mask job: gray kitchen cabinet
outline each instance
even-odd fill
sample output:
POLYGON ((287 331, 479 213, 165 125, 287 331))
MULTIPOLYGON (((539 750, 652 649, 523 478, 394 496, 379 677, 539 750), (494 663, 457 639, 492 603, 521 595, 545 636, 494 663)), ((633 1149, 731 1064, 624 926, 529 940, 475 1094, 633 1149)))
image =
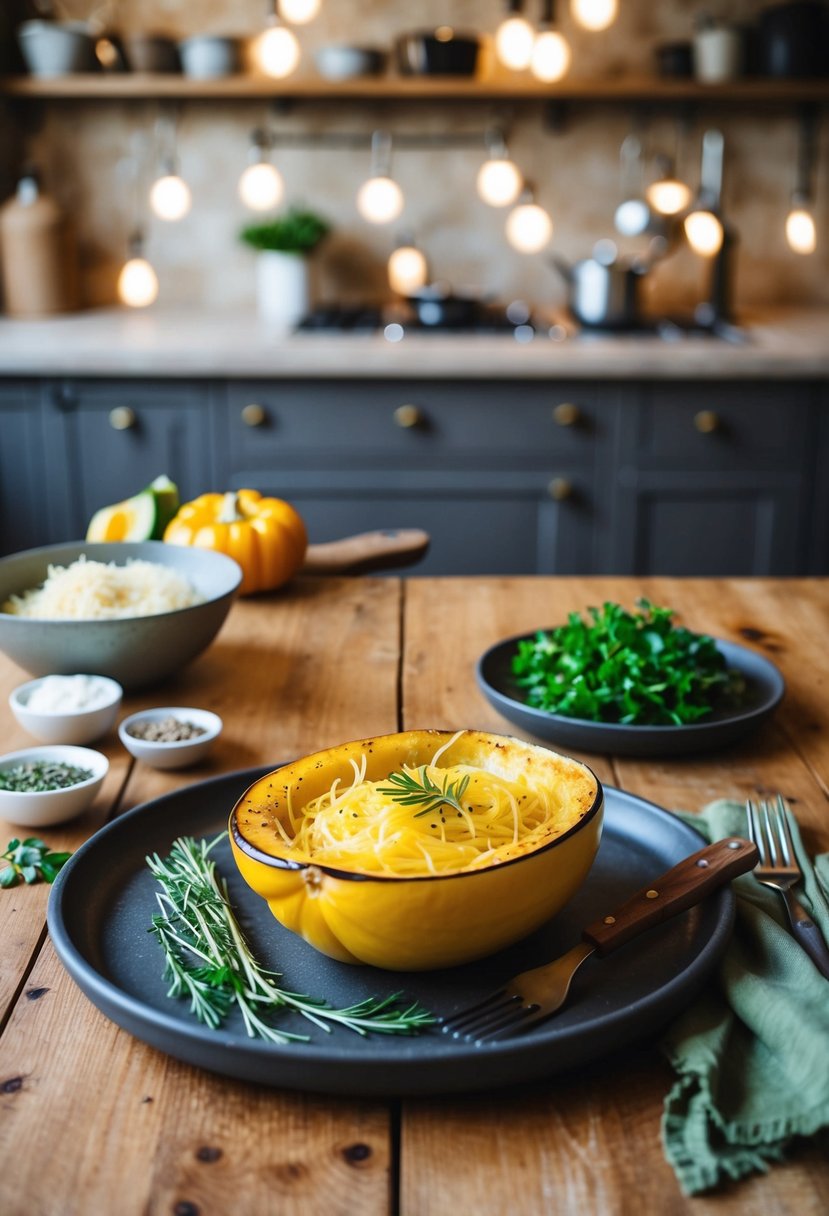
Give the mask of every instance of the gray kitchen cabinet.
POLYGON ((49 543, 54 537, 50 530, 47 512, 49 489, 42 465, 44 446, 43 422, 39 404, 40 385, 34 381, 0 382, 0 555, 49 543))
POLYGON ((186 499, 206 490, 247 486, 290 500, 304 514, 312 541, 323 542, 367 529, 422 527, 433 537, 430 552, 414 574, 606 573, 717 576, 829 574, 829 388, 815 382, 608 382, 270 378, 217 381, 89 379, 0 381, 0 542, 5 552, 82 535, 95 508, 134 493, 162 471, 173 477, 186 499))
POLYGON ((638 408, 629 415, 619 435, 611 572, 620 573, 702 576, 792 575, 806 571, 808 563, 812 495, 819 449, 816 388, 808 383, 789 385, 763 383, 657 384, 642 386, 638 408))
POLYGON ((605 479, 599 475, 606 461, 618 407, 618 392, 609 386, 525 383, 358 381, 237 381, 228 386, 228 432, 219 446, 229 454, 229 486, 249 486, 291 500, 304 515, 312 541, 323 541, 369 529, 416 526, 429 531, 433 544, 416 571, 424 574, 557 572, 586 574, 596 567, 597 512, 604 510, 605 479))
POLYGON ((53 499, 53 516, 58 514, 62 523, 53 523, 64 539, 83 536, 94 510, 134 494, 163 472, 177 484, 183 497, 189 498, 210 487, 212 479, 212 447, 210 437, 210 387, 206 384, 173 381, 91 380, 54 381, 45 394, 46 423, 50 440, 47 451, 48 467, 53 499))

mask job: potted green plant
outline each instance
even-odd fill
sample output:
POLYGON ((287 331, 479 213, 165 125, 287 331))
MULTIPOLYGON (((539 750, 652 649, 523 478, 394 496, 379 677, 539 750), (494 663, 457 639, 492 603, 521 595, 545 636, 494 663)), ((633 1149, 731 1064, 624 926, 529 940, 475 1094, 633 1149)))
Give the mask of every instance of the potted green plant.
POLYGON ((310 296, 308 258, 329 232, 329 224, 313 211, 295 207, 288 210, 284 215, 244 227, 240 234, 241 240, 256 252, 256 282, 258 311, 264 320, 279 329, 290 329, 308 312, 310 296))

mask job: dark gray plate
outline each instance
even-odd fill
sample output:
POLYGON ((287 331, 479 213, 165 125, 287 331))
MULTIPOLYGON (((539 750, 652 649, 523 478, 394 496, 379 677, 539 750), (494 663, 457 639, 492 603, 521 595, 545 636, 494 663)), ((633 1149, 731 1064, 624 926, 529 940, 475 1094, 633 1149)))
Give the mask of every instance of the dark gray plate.
POLYGON ((680 726, 644 726, 598 723, 555 714, 527 705, 512 673, 511 664, 518 642, 534 638, 537 631, 504 639, 485 652, 476 664, 476 677, 481 690, 492 706, 508 720, 527 732, 565 748, 596 753, 651 757, 694 753, 731 744, 747 734, 772 713, 784 695, 785 685, 782 674, 774 664, 756 652, 733 643, 717 640, 716 645, 730 667, 740 672, 746 683, 745 702, 739 710, 719 710, 703 722, 680 726))
MULTIPOLYGON (((141 1040, 186 1062, 239 1079, 303 1090, 361 1095, 419 1094, 494 1088, 556 1072, 612 1051, 659 1028, 690 1002, 726 946, 733 921, 733 897, 729 888, 603 960, 589 960, 575 978, 568 1004, 555 1018, 512 1039, 477 1047, 461 1044, 434 1031, 414 1037, 359 1036, 341 1028, 327 1035, 295 1015, 287 1015, 285 1027, 311 1034, 311 1042, 280 1047, 248 1039, 240 1023, 231 1020, 222 1031, 211 1031, 192 1019, 185 1002, 166 998, 161 949, 148 930, 155 907, 155 884, 143 862, 149 852, 167 853, 176 835, 212 836, 224 829, 234 801, 264 769, 233 773, 188 787, 136 808, 97 833, 78 850, 57 878, 50 898, 48 924, 56 950, 81 989, 104 1014, 141 1040)), ((231 896, 258 957, 282 973, 284 986, 343 1005, 368 996, 401 991, 438 1013, 448 1013, 476 1000, 514 973, 556 957, 579 939, 580 929, 702 845, 701 836, 669 813, 619 790, 606 788, 606 813, 601 848, 584 888, 558 917, 514 947, 475 964, 441 972, 403 974, 340 964, 328 959, 279 925, 238 875, 226 841, 214 851, 219 870, 228 878, 231 896)))

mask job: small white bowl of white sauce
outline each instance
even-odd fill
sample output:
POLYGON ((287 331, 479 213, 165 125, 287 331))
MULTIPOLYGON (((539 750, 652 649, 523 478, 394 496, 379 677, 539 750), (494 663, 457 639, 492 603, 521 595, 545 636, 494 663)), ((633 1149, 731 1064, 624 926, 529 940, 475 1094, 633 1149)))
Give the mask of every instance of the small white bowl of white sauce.
POLYGON ((73 675, 47 675, 18 686, 9 696, 9 703, 15 717, 22 727, 41 742, 54 744, 84 744, 100 738, 112 730, 122 701, 123 691, 121 685, 111 678, 98 675, 77 674, 73 675))

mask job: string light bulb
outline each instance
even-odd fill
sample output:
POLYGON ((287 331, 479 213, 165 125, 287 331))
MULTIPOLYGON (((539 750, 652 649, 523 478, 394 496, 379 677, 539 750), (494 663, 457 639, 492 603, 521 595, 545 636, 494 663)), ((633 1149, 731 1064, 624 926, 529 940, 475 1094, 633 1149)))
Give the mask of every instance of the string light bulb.
POLYGON ((724 232, 721 221, 712 211, 701 208, 697 208, 686 216, 684 222, 684 229, 691 248, 701 256, 712 257, 719 252, 723 244, 724 232))
POLYGON ((129 242, 129 255, 118 276, 117 291, 120 301, 126 306, 133 308, 145 308, 154 303, 157 298, 159 289, 158 279, 154 269, 144 256, 143 247, 143 237, 141 233, 134 233, 129 242))
POLYGON ((189 186, 178 174, 171 163, 164 167, 161 175, 152 184, 149 194, 150 207, 159 218, 167 222, 177 222, 188 214, 192 205, 192 196, 189 186))
POLYGON ((512 70, 524 70, 530 66, 535 35, 532 25, 522 16, 523 0, 508 0, 507 9, 508 15, 497 28, 494 39, 496 57, 503 65, 512 70))
POLYGON ((387 270, 390 287, 395 293, 406 297, 427 284, 429 277, 427 260, 422 252, 412 241, 407 239, 401 242, 392 252, 388 260, 387 270))
POLYGON ((510 158, 504 139, 500 132, 493 132, 486 137, 490 157, 481 165, 476 178, 476 187, 480 198, 490 206, 501 207, 509 205, 517 199, 523 187, 523 178, 518 168, 510 158))
POLYGON ((293 24, 305 24, 313 20, 319 13, 321 5, 321 0, 279 0, 279 12, 285 20, 293 24))
POLYGON ((805 197, 795 194, 792 198, 792 205, 785 222, 785 233, 787 242, 791 251, 800 255, 808 255, 814 253, 817 245, 817 232, 814 217, 808 205, 808 201, 805 197))
POLYGON ((657 160, 657 177, 647 188, 645 194, 647 201, 654 210, 665 216, 674 216, 686 210, 691 201, 692 193, 690 187, 676 177, 672 161, 667 156, 659 156, 657 160))
POLYGON ((239 197, 246 206, 253 211, 267 211, 277 206, 282 200, 284 193, 284 183, 281 175, 274 165, 268 160, 268 150, 269 142, 266 132, 257 130, 252 133, 249 157, 250 162, 239 179, 238 188, 239 197))
POLYGON ((361 215, 369 222, 377 224, 389 223, 398 218, 404 208, 404 199, 401 189, 393 179, 387 176, 376 176, 369 179, 361 186, 357 196, 357 208, 361 215))
POLYGON ((571 0, 571 11, 576 22, 584 28, 594 33, 608 28, 615 20, 618 14, 618 0, 571 0))
POLYGON ((817 246, 817 231, 813 212, 815 167, 817 151, 817 121, 814 109, 810 106, 802 111, 799 126, 797 176, 795 188, 791 197, 791 204, 785 223, 786 240, 792 252, 802 255, 812 254, 817 246))
POLYGON ((270 78, 282 79, 292 74, 298 65, 301 55, 300 46, 294 34, 281 22, 276 0, 268 4, 266 27, 253 43, 253 59, 258 69, 270 78))
POLYGON ((401 188, 391 176, 390 168, 391 160, 391 137, 385 132, 377 131, 372 135, 370 176, 359 189, 356 202, 357 208, 362 217, 370 223, 379 224, 389 223, 398 218, 403 209, 405 202, 401 188))
POLYGON ((518 205, 508 214, 505 227, 507 239, 512 247, 522 253, 537 253, 548 244, 553 234, 553 222, 547 211, 535 202, 531 191, 527 188, 518 205))
POLYGON ((569 69, 571 58, 571 51, 568 43, 561 33, 554 27, 554 0, 544 0, 539 30, 534 40, 531 55, 530 68, 536 78, 545 82, 552 83, 562 79, 569 69))

